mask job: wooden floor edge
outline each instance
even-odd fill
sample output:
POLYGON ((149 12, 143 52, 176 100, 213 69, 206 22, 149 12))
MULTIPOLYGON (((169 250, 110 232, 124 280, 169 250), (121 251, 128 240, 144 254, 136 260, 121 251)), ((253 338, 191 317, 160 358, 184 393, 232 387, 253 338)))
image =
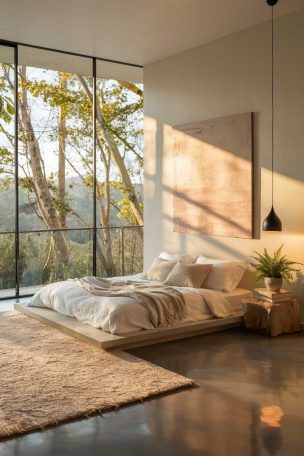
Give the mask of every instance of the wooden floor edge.
POLYGON ((76 319, 64 316, 50 309, 31 307, 21 304, 15 304, 15 309, 28 316, 44 323, 59 330, 68 335, 104 349, 126 349, 172 341, 195 336, 213 333, 242 326, 243 320, 241 315, 227 317, 222 319, 214 318, 198 322, 192 322, 183 324, 179 324, 174 327, 162 328, 158 328, 150 330, 143 330, 121 335, 114 335, 80 322, 76 319))

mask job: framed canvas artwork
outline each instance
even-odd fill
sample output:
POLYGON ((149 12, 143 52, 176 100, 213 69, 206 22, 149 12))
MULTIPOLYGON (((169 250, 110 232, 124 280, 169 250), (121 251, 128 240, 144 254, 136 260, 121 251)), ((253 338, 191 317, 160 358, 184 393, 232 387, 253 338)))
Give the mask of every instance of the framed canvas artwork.
POLYGON ((199 121, 173 127, 172 136, 175 170, 173 194, 173 207, 174 231, 181 232, 198 233, 208 235, 247 238, 253 238, 253 168, 252 113, 244 113, 209 120, 199 121))

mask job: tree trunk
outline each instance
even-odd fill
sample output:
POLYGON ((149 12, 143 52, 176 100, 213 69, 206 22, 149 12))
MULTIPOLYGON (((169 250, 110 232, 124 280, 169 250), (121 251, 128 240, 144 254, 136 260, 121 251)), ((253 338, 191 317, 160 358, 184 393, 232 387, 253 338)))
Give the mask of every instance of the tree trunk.
MULTIPOLYGON (((60 224, 63 229, 67 229, 66 216, 66 206, 65 173, 65 160, 66 138, 66 109, 65 105, 60 105, 59 109, 58 128, 58 153, 59 151, 58 160, 58 204, 59 202, 58 215, 60 224)), ((67 90, 67 79, 65 73, 59 72, 59 83, 62 90, 67 90)))
POLYGON ((100 224, 102 228, 102 235, 100 239, 102 243, 101 249, 103 246, 103 254, 105 257, 105 269, 108 276, 116 276, 116 269, 115 264, 113 258, 111 229, 109 228, 110 222, 110 195, 109 182, 110 168, 109 163, 105 163, 106 172, 105 175, 105 205, 102 198, 99 192, 97 187, 97 202, 99 207, 100 217, 100 224))
MULTIPOLYGON (((29 160, 37 202, 42 218, 46 226, 50 230, 62 230, 47 182, 46 177, 44 173, 41 154, 39 144, 34 132, 29 112, 29 109, 27 97, 27 90, 22 83, 21 86, 21 96, 20 109, 22 124, 24 132, 26 152, 29 160)), ((64 263, 68 261, 68 251, 66 242, 63 233, 59 231, 54 231, 53 237, 56 256, 57 260, 64 263)), ((25 67, 20 67, 20 73, 22 82, 26 82, 26 71, 25 67)))
POLYGON ((143 97, 143 91, 138 87, 135 84, 128 82, 120 80, 116 81, 122 86, 126 88, 130 91, 134 93, 140 97, 143 97))

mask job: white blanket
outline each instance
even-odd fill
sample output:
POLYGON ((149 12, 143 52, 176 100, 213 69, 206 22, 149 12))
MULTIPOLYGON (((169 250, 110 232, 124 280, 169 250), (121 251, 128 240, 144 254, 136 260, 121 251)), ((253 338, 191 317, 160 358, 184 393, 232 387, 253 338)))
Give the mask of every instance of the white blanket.
MULTIPOLYGON (((48 285, 44 287, 33 296, 28 304, 29 306, 46 307, 54 310, 66 316, 73 317, 85 323, 112 333, 121 334, 144 329, 153 329, 153 325, 145 308, 134 299, 129 297, 109 297, 93 295, 86 290, 82 288, 74 281, 65 281, 48 285)), ((227 299, 219 292, 205 289, 177 288, 183 295, 185 300, 187 311, 187 316, 182 322, 187 322, 199 320, 204 320, 214 317, 223 318, 235 313, 234 309, 227 299)), ((149 283, 148 281, 140 280, 138 276, 113 278, 112 280, 133 280, 140 283, 149 283)), ((151 282, 154 284, 158 282, 151 282)))
POLYGON ((129 281, 114 282, 109 279, 89 276, 79 279, 75 279, 75 283, 90 293, 94 295, 106 297, 124 297, 134 299, 145 308, 154 327, 161 326, 171 326, 175 323, 184 319, 187 314, 185 302, 183 294, 176 288, 161 284, 137 283, 129 281))

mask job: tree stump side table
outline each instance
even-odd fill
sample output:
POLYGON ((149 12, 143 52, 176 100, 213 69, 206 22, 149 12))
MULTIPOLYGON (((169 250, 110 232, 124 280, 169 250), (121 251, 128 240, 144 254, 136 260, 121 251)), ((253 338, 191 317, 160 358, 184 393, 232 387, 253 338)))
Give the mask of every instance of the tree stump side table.
POLYGON ((248 298, 243 300, 244 316, 244 322, 247 329, 253 329, 262 331, 266 334, 274 337, 286 333, 292 333, 301 331, 300 314, 300 306, 298 300, 295 298, 290 298, 278 303, 273 303, 253 298, 248 298))

